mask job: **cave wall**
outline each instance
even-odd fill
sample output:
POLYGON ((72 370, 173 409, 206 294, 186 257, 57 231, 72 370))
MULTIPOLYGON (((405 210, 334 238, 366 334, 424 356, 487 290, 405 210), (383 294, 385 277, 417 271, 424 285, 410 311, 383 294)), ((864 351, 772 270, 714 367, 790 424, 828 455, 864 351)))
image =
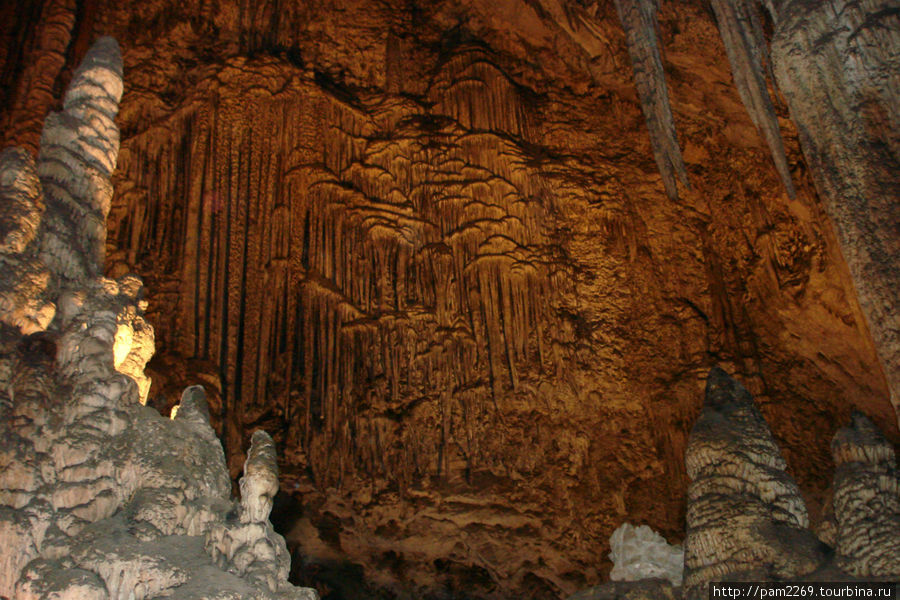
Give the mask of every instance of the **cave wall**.
POLYGON ((609 534, 624 520, 649 524, 676 541, 683 530, 684 451, 708 366, 717 362, 740 374, 753 392, 813 510, 823 501, 832 471, 828 440, 854 407, 862 408, 896 441, 896 414, 851 278, 797 139, 803 135, 775 98, 794 198, 740 101, 711 12, 699 3, 663 4, 657 16, 668 94, 691 188, 667 198, 632 77, 626 39, 615 8, 598 3, 516 2, 503 3, 269 2, 47 2, 2 13, 3 141, 36 147, 40 118, 58 102, 57 90, 92 36, 109 33, 121 41, 126 78, 119 119, 122 139, 106 242, 109 275, 138 271, 150 289, 148 317, 156 329, 160 359, 150 365, 152 405, 174 403, 167 390, 200 380, 219 391, 213 409, 234 477, 254 426, 265 425, 282 450, 282 489, 298 496, 303 515, 294 525, 310 563, 350 561, 375 584, 433 591, 474 580, 472 594, 520 593, 524 597, 556 597, 598 580, 610 567, 603 554, 609 534), (183 359, 193 366, 190 373, 171 368, 183 359))

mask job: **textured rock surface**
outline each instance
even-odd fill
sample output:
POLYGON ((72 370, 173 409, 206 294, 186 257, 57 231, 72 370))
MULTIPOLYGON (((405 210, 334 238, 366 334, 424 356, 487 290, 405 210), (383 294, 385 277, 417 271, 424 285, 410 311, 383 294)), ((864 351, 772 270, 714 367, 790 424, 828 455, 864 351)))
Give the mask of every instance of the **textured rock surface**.
POLYGON ((663 537, 646 526, 635 526, 625 523, 614 531, 610 539, 610 559, 615 563, 609 578, 614 581, 637 581, 642 579, 661 578, 667 579, 676 587, 681 587, 684 562, 684 553, 681 547, 669 545, 663 537))
POLYGON ((900 201, 900 11, 894 2, 877 0, 813 2, 799 1, 776 2, 777 25, 771 46, 777 79, 790 107, 815 182, 836 229, 844 257, 853 276, 860 304, 866 315, 890 384, 894 407, 900 412, 900 270, 895 265, 900 252, 900 201))
POLYGON ((222 448, 211 427, 201 388, 188 388, 172 421, 141 403, 142 369, 152 350, 152 329, 144 322, 141 280, 127 274, 115 280, 101 277, 106 215, 112 190, 109 177, 116 164, 118 133, 114 120, 122 84, 118 44, 104 37, 92 47, 65 97, 64 112, 48 116, 37 165, 23 151, 7 150, 0 157, 3 259, 14 268, 4 272, 4 321, 0 340, 0 597, 23 599, 72 598, 108 599, 183 598, 318 598, 314 591, 295 588, 287 582, 289 559, 285 545, 268 522, 274 463, 274 446, 266 434, 257 431, 247 462, 250 482, 263 481, 244 489, 240 505, 230 499, 231 485, 222 448), (252 507, 252 530, 229 517, 246 505, 252 507), (30 283, 8 282, 8 273, 15 275, 30 283), (137 381, 117 370, 124 367, 137 381))
POLYGON ((577 592, 566 599, 569 600, 674 600, 681 597, 679 588, 673 588, 670 582, 665 579, 648 579, 634 582, 612 582, 577 592))
POLYGON ((775 163, 776 168, 790 196, 794 198, 795 192, 774 107, 767 88, 766 74, 772 70, 764 35, 759 3, 752 0, 712 0, 711 5, 716 15, 717 23, 731 67, 735 85, 752 121, 767 143, 775 163))
POLYGON ((203 381, 233 480, 239 477, 252 431, 265 426, 281 449, 282 502, 292 501, 295 520, 281 519, 292 549, 307 558, 293 561, 296 580, 329 581, 335 597, 376 595, 347 583, 356 580, 419 597, 464 591, 473 596, 558 597, 599 582, 610 570, 607 539, 623 520, 648 524, 675 542, 683 532, 686 442, 708 367, 720 361, 747 381, 815 515, 832 477, 829 439, 855 406, 864 409, 896 442, 896 415, 850 279, 785 109, 774 102, 797 195, 791 200, 757 129, 743 107, 713 18, 701 2, 666 2, 648 13, 690 184, 673 203, 665 194, 632 72, 627 38, 613 3, 544 1, 335 2, 151 0, 142 3, 49 1, 0 5, 3 137, 36 149, 40 131, 32 117, 55 109, 89 38, 104 32, 121 38, 127 79, 120 114, 122 138, 107 240, 107 277, 138 271, 149 285, 146 320, 154 326, 161 355, 147 369, 155 381, 147 404, 170 408, 185 385, 203 381))
POLYGON ((837 432, 831 445, 836 466, 833 501, 836 524, 835 543, 838 565, 844 570, 859 577, 900 576, 900 483, 895 452, 880 432, 864 414, 854 413, 851 424, 837 432))
POLYGON ((713 581, 807 580, 812 581, 889 581, 899 572, 900 491, 894 451, 877 427, 863 413, 854 412, 851 425, 836 432, 832 445, 836 465, 833 502, 829 502, 815 536, 807 529, 807 511, 766 424, 747 391, 718 367, 709 374, 705 404, 692 433, 686 457, 687 470, 693 480, 688 491, 687 528, 685 543, 684 586, 685 598, 707 598, 706 583, 713 581))
POLYGON ((659 6, 658 0, 616 0, 616 7, 627 38, 629 54, 634 71, 635 85, 647 123, 654 155, 668 196, 675 201, 678 197, 676 178, 686 186, 690 185, 678 141, 666 83, 657 32, 657 13, 659 6))
POLYGON ((799 578, 808 575, 824 564, 827 558, 826 548, 808 529, 807 509, 796 484, 785 471, 786 465, 764 419, 746 389, 716 366, 709 374, 703 410, 693 428, 685 459, 688 474, 692 480, 688 490, 685 545, 684 576, 685 598, 707 598, 707 582, 725 579, 746 578, 760 580, 775 578, 799 578))

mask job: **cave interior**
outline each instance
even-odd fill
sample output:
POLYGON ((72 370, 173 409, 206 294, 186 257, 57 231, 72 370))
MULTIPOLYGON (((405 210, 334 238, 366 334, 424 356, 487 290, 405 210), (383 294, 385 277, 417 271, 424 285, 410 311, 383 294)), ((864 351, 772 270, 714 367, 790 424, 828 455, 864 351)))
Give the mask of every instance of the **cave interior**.
POLYGON ((0 7, 0 168, 0 598, 20 598, 572 599, 702 598, 708 582, 725 578, 887 580, 900 577, 900 493, 895 456, 900 447, 900 13, 892 0, 172 0, 29 0, 0 7), (673 585, 620 586, 609 537, 625 523, 648 526, 685 554, 673 585))

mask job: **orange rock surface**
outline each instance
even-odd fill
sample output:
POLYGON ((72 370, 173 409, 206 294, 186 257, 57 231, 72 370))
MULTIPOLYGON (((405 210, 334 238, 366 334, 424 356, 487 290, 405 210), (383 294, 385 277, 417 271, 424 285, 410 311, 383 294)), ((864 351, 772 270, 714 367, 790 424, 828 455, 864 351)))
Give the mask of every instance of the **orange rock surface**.
POLYGON ((609 573, 608 536, 624 521, 649 525, 676 543, 684 534, 686 436, 700 409, 705 375, 714 363, 737 375, 754 395, 816 520, 834 471, 829 441, 855 408, 867 413, 895 445, 900 439, 886 381, 831 223, 815 190, 795 127, 777 93, 774 107, 796 196, 791 199, 762 137, 741 103, 711 10, 698 1, 663 4, 658 15, 660 44, 674 122, 691 188, 680 186, 677 201, 666 196, 637 94, 624 33, 612 3, 554 0, 399 2, 348 0, 151 0, 135 2, 48 0, 0 8, 2 141, 36 149, 41 123, 90 41, 102 33, 118 38, 126 80, 118 121, 122 134, 106 245, 109 276, 136 271, 149 289, 147 318, 156 330, 157 357, 149 365, 151 404, 170 407, 185 384, 204 383, 235 479, 253 431, 262 426, 276 439, 281 469, 280 525, 294 550, 294 578, 331 598, 380 593, 402 597, 557 598, 598 582, 609 573))

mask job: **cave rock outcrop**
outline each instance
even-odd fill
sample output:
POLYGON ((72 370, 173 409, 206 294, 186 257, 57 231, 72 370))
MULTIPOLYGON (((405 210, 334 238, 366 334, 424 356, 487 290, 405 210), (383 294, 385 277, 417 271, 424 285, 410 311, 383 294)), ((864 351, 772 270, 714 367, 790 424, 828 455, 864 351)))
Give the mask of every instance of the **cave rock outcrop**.
POLYGON ((709 373, 703 409, 693 428, 685 459, 688 475, 693 479, 688 489, 686 522, 684 586, 686 599, 706 598, 706 584, 724 577, 758 579, 801 577, 814 571, 827 560, 825 547, 808 529, 807 509, 796 483, 786 474, 786 464, 766 423, 747 390, 717 366, 709 373))
POLYGON ((118 150, 118 129, 114 121, 122 88, 121 58, 115 40, 104 37, 91 48, 65 97, 64 110, 47 118, 37 164, 21 149, 0 153, 0 259, 6 267, 0 292, 0 550, 0 597, 26 599, 52 598, 135 599, 318 598, 315 592, 288 584, 289 557, 283 540, 267 522, 277 475, 272 440, 261 430, 253 436, 240 503, 230 499, 231 485, 221 446, 211 427, 202 387, 188 388, 172 420, 140 402, 150 382, 141 376, 153 347, 152 328, 141 318, 146 305, 140 280, 128 274, 114 280, 102 276, 106 217, 112 192, 110 180, 118 150))
POLYGON ((858 411, 853 413, 850 425, 837 431, 832 442, 834 462, 833 504, 822 520, 834 526, 818 528, 828 534, 817 537, 808 529, 807 509, 796 484, 786 471, 786 464, 767 425, 747 390, 717 366, 709 373, 703 409, 693 429, 685 460, 692 482, 688 488, 684 572, 684 594, 687 599, 707 597, 706 583, 717 581, 817 580, 822 581, 889 580, 900 572, 900 492, 894 449, 870 419, 858 411))
MULTIPOLYGON (((767 62, 753 30, 738 30, 739 58, 750 64, 746 94, 735 88, 718 23, 705 0, 662 2, 600 0, 455 0, 392 2, 375 0, 35 0, 0 3, 0 137, 37 153, 44 114, 62 107, 81 132, 52 154, 98 181, 108 169, 110 86, 96 102, 63 100, 63 89, 92 39, 106 33, 122 41, 122 64, 127 76, 116 121, 122 129, 106 237, 104 272, 122 300, 102 336, 114 336, 113 368, 137 381, 155 344, 148 403, 166 415, 185 387, 202 381, 232 480, 239 478, 253 431, 264 427, 280 449, 280 501, 289 495, 297 520, 273 516, 295 555, 293 581, 328 585, 346 597, 379 595, 555 598, 595 584, 609 575, 609 536, 623 521, 646 524, 675 542, 683 535, 686 445, 707 370, 714 361, 743 374, 812 508, 831 484, 829 439, 855 406, 870 415, 891 441, 900 440, 881 368, 849 275, 798 142, 798 128, 775 96, 772 100, 797 196, 789 198, 762 136, 740 100, 748 93, 766 106, 759 76, 767 62), (677 167, 678 146, 692 189, 674 171, 662 185, 654 147, 677 167), (102 145, 96 165, 68 159, 68 147, 102 145), (647 77, 635 86, 628 49, 647 77), (139 273, 147 289, 133 292, 126 273, 139 273)), ((0 249, 14 276, 0 282, 1 317, 30 337, 22 350, 38 358, 85 294, 58 291, 100 261, 98 220, 106 195, 47 195, 60 171, 34 166, 3 182, 25 199, 12 221, 36 224, 0 249), (41 228, 91 254, 90 260, 44 262, 45 243, 18 248, 41 228), (83 231, 69 232, 36 219, 47 207, 77 210, 83 231)), ((216 568, 248 569, 244 531, 262 531, 249 505, 207 547, 217 549, 216 568)), ((179 507, 180 495, 141 493, 139 536, 169 531, 162 507, 179 507)), ((78 77, 105 85, 114 63, 99 61, 78 77)), ((734 3, 733 27, 754 24, 734 3)), ((198 420, 184 399, 179 419, 198 420)))
POLYGON ((862 413, 854 412, 850 425, 839 430, 832 441, 833 456, 836 465, 833 503, 836 522, 836 562, 841 569, 858 577, 887 576, 897 577, 900 573, 900 486, 894 449, 874 424, 862 413))

